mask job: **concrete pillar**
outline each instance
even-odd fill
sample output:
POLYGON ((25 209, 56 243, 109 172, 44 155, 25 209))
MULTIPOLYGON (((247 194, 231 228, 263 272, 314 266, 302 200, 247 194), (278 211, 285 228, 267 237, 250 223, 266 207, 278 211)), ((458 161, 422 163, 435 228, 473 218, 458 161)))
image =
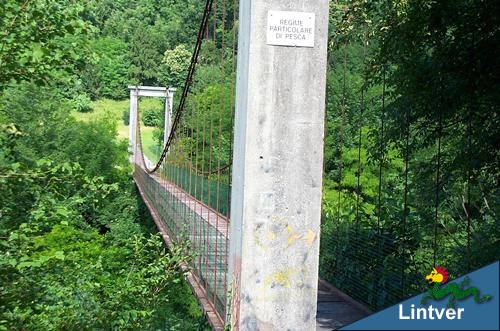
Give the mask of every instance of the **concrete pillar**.
POLYGON ((240 1, 234 154, 233 161, 229 273, 230 308, 229 321, 232 330, 315 330, 316 318, 322 180, 327 39, 328 31, 328 0, 305 1, 271 0, 240 1))
POLYGON ((172 123, 173 106, 174 94, 176 90, 176 88, 170 88, 172 87, 168 88, 166 92, 165 113, 164 135, 164 146, 165 146, 168 140, 168 136, 169 136, 172 123))
POLYGON ((135 162, 136 138, 136 121, 137 115, 138 93, 138 88, 135 86, 129 86, 130 96, 129 124, 129 153, 131 153, 130 160, 131 162, 135 162))

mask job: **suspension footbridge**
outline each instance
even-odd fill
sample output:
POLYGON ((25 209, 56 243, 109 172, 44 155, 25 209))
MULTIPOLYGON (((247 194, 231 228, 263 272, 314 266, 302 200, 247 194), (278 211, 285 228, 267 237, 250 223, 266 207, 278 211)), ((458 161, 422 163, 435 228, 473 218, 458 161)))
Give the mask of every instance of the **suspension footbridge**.
POLYGON ((457 124, 468 147, 464 157, 473 160, 472 127, 463 119, 446 124, 441 115, 424 122, 413 120, 411 106, 401 107, 388 90, 386 77, 391 65, 387 63, 377 63, 378 70, 370 84, 367 78, 360 84, 352 76, 352 70, 361 63, 360 71, 370 64, 367 34, 355 40, 345 39, 327 58, 328 2, 249 1, 207 0, 200 12, 200 25, 184 86, 177 90, 167 87, 130 86, 130 151, 137 187, 167 245, 185 244, 192 259, 185 265, 187 277, 214 330, 331 330, 366 316, 372 311, 383 309, 421 291, 422 287, 418 272, 438 263, 452 263, 455 250, 465 254, 467 270, 476 265, 473 250, 474 219, 470 207, 484 199, 469 186, 474 175, 471 163, 459 172, 446 172, 445 163, 451 164, 452 155, 443 153, 443 146, 457 143, 445 133, 457 124), (163 149, 155 161, 146 156, 142 142, 140 100, 147 97, 161 97, 165 102, 163 149), (468 192, 462 203, 465 215, 446 207, 457 203, 445 191, 466 177, 464 190, 468 192), (411 153, 424 128, 432 132, 426 137, 435 143, 426 145, 424 153, 411 153), (326 95, 326 68, 329 60, 334 64, 335 88, 326 95), (390 141, 387 134, 393 128, 398 125, 398 142, 390 141), (331 151, 328 160, 323 159, 324 145, 331 151), (325 103, 334 108, 334 113, 325 113, 325 103))

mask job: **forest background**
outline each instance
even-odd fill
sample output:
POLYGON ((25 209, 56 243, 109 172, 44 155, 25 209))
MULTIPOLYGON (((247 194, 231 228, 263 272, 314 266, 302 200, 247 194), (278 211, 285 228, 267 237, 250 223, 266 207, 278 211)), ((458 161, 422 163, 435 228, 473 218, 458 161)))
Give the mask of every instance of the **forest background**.
MULTIPOLYGON (((145 329, 187 330, 207 327, 179 271, 179 263, 190 258, 183 248, 166 252, 131 181, 126 139, 128 85, 143 85, 183 87, 204 4, 193 0, 5 0, 0 5, 0 243, 3 253, 0 257, 0 329, 145 329)), ((434 263, 442 263, 456 276, 498 260, 500 249, 498 163, 499 143, 499 1, 487 0, 458 0, 336 1, 330 3, 330 17, 324 188, 320 275, 376 311, 423 290, 421 275, 434 263)), ((154 158, 162 138, 162 104, 146 100, 143 116, 149 157, 154 158)), ((194 96, 206 100, 232 90, 231 81, 223 85, 193 89, 194 96)), ((214 42, 213 48, 231 47, 231 40, 222 45, 214 42)), ((210 69, 199 66, 201 76, 210 69)), ((227 158, 227 150, 214 158, 227 158)))

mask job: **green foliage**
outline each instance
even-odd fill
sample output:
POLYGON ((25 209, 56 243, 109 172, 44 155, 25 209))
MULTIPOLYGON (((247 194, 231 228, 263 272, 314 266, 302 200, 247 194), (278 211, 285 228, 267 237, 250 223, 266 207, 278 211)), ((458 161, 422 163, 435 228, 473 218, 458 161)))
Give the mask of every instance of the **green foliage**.
POLYGON ((155 127, 152 134, 153 135, 153 139, 159 146, 162 145, 162 144, 164 140, 164 129, 160 129, 159 127, 155 127))
POLYGON ((128 94, 127 83, 129 79, 129 71, 130 63, 127 57, 128 47, 127 43, 119 39, 111 37, 97 39, 92 41, 91 45, 96 57, 87 63, 83 71, 80 75, 82 82, 84 88, 94 100, 100 98, 104 98, 119 99, 127 97, 128 94))
POLYGON ((157 319, 165 320, 155 312, 157 307, 167 303, 167 288, 183 280, 178 264, 185 258, 180 250, 166 252, 158 236, 147 238, 138 235, 128 238, 121 246, 117 246, 95 231, 78 229, 69 225, 54 225, 48 233, 32 238, 33 230, 26 226, 12 232, 9 237, 7 254, 0 261, 6 300, 2 310, 2 318, 10 328, 45 329, 52 330, 81 328, 88 329, 114 329, 133 330, 157 323, 157 319), (18 253, 21 248, 24 253, 18 253))
POLYGON ((147 214, 130 181, 126 142, 116 140, 116 114, 90 119, 91 106, 102 107, 101 102, 91 103, 90 99, 105 97, 116 99, 126 97, 128 93, 126 86, 132 83, 156 83, 159 73, 155 65, 167 49, 173 49, 179 39, 187 43, 190 27, 175 25, 188 20, 197 28, 195 1, 174 1, 174 5, 184 10, 174 13, 163 3, 120 1, 27 1, 23 2, 7 0, 0 3, 0 67, 2 74, 0 81, 0 230, 0 280, 2 296, 0 303, 0 329, 60 330, 65 329, 155 329, 184 330, 207 329, 202 314, 183 279, 179 263, 189 260, 182 245, 170 251, 166 251, 159 237, 146 235, 151 226, 144 224, 147 214), (173 24, 159 15, 157 8, 169 14, 173 24), (69 115, 71 110, 77 110, 76 117, 85 121, 77 121, 69 115), (165 37, 166 30, 183 32, 177 36, 174 32, 165 37), (87 52, 89 44, 95 53, 87 52))
POLYGON ((142 211, 141 202, 129 179, 125 145, 116 141, 116 117, 77 123, 69 115, 57 93, 47 88, 34 90, 32 86, 11 87, 0 101, 0 183, 2 190, 0 197, 0 245, 2 252, 0 259, 0 282, 2 286, 2 299, 0 303, 0 329, 58 330, 63 329, 157 329, 169 324, 171 330, 199 329, 204 323, 202 314, 184 283, 179 263, 190 260, 183 245, 167 252, 159 237, 146 235, 141 219, 147 217, 142 211), (42 129, 39 123, 41 115, 44 119, 42 129), (47 148, 46 143, 51 143, 53 148, 47 148))
POLYGON ((498 36, 498 15, 489 14, 499 10, 497 1, 359 1, 339 1, 331 6, 330 21, 335 28, 330 30, 327 111, 327 134, 325 138, 325 178, 320 273, 338 287, 377 310, 421 292, 423 284, 418 276, 436 263, 446 266, 458 276, 499 259, 499 228, 492 221, 498 213, 498 169, 492 165, 498 163, 497 133, 498 119, 495 107, 498 102, 498 82, 494 81, 495 61, 492 57, 495 40, 498 36))
POLYGON ((93 111, 92 110, 92 104, 89 96, 88 95, 83 93, 76 96, 73 100, 74 107, 76 111, 84 113, 93 111))
POLYGON ((150 28, 139 23, 133 31, 129 44, 129 48, 128 59, 131 63, 130 70, 130 76, 135 85, 148 85, 152 86, 156 85, 157 74, 159 71, 159 66, 161 58, 161 54, 155 45, 154 40, 150 32, 150 28))
POLYGON ((57 92, 49 88, 43 88, 34 89, 32 85, 25 84, 7 90, 4 97, 0 102, 0 111, 3 115, 7 123, 13 123, 20 134, 15 142, 18 156, 15 161, 28 166, 34 165, 41 155, 54 161, 67 162, 78 162, 90 176, 105 176, 111 180, 117 179, 127 167, 126 154, 122 145, 115 143, 116 131, 116 120, 110 116, 99 121, 77 122, 69 116, 70 103, 65 102, 57 92))
MULTIPOLYGON (((80 122, 68 116, 70 109, 89 111, 89 98, 127 98, 127 84, 163 84, 181 88, 202 12, 196 0, 88 0, 83 3, 73 0, 0 1, 0 171, 0 245, 3 253, 0 257, 0 329, 156 329, 187 330, 201 327, 199 310, 187 296, 189 292, 178 270, 178 260, 188 258, 181 252, 165 253, 157 238, 144 237, 143 209, 130 182, 125 143, 116 142, 116 121, 122 114, 80 122), (58 86, 41 89, 40 84, 58 86), (36 84, 15 84, 30 80, 36 84)), ((376 310, 422 291, 420 273, 436 261, 459 275, 499 259, 498 196, 498 81, 497 50, 499 1, 475 1, 386 1, 342 0, 331 3, 326 115, 324 200, 320 266, 322 276, 376 310)), ((232 131, 233 94, 231 21, 225 16, 226 40, 205 41, 177 143, 170 152, 171 161, 164 173, 213 208, 225 213, 229 186, 215 183, 208 171, 230 163, 232 131), (220 144, 210 143, 221 134, 220 144)), ((163 112, 158 105, 141 103, 142 119, 151 126, 142 131, 150 157, 158 153, 156 142, 161 141, 163 112)), ((222 7, 214 11, 219 28, 223 23, 222 7)), ((79 113, 74 117, 87 119, 91 114, 79 113)), ((230 180, 227 174, 221 174, 223 183, 230 180)), ((121 118, 128 123, 128 111, 121 118)))
POLYGON ((229 185, 225 183, 225 176, 224 172, 221 176, 224 177, 217 180, 214 178, 217 174, 210 176, 203 174, 196 173, 193 168, 187 169, 170 164, 166 164, 163 171, 164 176, 200 201, 201 201, 223 215, 227 215, 229 208, 228 204, 229 200, 230 190, 229 185))
POLYGON ((140 115, 141 115, 141 118, 143 125, 148 126, 156 126, 154 127, 160 126, 163 120, 164 114, 164 110, 160 108, 147 108, 142 111, 140 115))
POLYGON ((79 122, 72 130, 72 139, 68 141, 61 149, 67 158, 81 164, 84 168, 87 174, 94 176, 105 176, 109 181, 114 181, 123 176, 129 166, 126 157, 126 142, 122 140, 115 143, 116 133, 116 121, 112 118, 106 118, 99 121, 92 121, 88 123, 79 122))
POLYGON ((17 82, 30 80, 45 84, 50 82, 50 78, 57 76, 55 72, 62 69, 68 71, 74 70, 75 66, 82 63, 85 56, 85 41, 78 37, 89 31, 88 25, 80 17, 83 7, 80 1, 72 0, 39 0, 29 1, 5 0, 0 3, 0 11, 2 15, 0 19, 0 68, 2 74, 0 80, 0 92, 4 89, 6 85, 13 81, 17 82))
POLYGON ((65 142, 62 138, 61 132, 65 132, 68 128, 72 126, 72 120, 67 116, 71 108, 70 103, 61 98, 60 94, 56 90, 46 87, 37 87, 31 84, 23 84, 10 87, 4 92, 4 97, 0 99, 0 113, 6 123, 12 123, 20 133, 15 141, 16 161, 22 164, 31 165, 35 164, 40 155, 48 156, 57 154, 59 148, 63 146, 65 142))
POLYGON ((124 124, 124 125, 128 126, 130 123, 130 110, 124 110, 122 113, 122 120, 124 124))
POLYGON ((159 134, 159 129, 156 127, 142 127, 141 130, 141 137, 145 155, 149 160, 153 162, 157 161, 163 149, 163 143, 158 140, 160 135, 159 134))
POLYGON ((187 114, 184 122, 185 130, 189 132, 189 136, 183 139, 182 148, 176 151, 178 153, 183 153, 184 157, 179 155, 176 158, 179 165, 190 156, 196 164, 198 169, 208 171, 208 169, 215 169, 230 163, 231 156, 232 124, 232 100, 234 100, 231 94, 233 90, 229 82, 224 84, 214 85, 210 85, 200 91, 189 100, 186 109, 187 114))
MULTIPOLYGON (((184 278, 178 264, 188 259, 183 245, 166 253, 159 236, 147 238, 135 222, 138 212, 135 191, 124 192, 118 183, 106 184, 102 178, 86 176, 81 167, 76 164, 61 164, 42 159, 38 161, 36 167, 28 170, 13 162, 9 169, 2 169, 2 187, 1 204, 0 245, 4 253, 0 258, 0 279, 2 283, 2 299, 0 318, 7 329, 45 329, 52 330, 81 328, 88 329, 144 329, 146 325, 176 324, 180 329, 195 328, 201 317, 200 311, 193 308, 187 299, 181 300, 174 291, 184 278), (161 314, 170 306, 168 299, 172 297, 178 309, 170 315, 161 314)), ((7 134, 16 135, 11 129, 7 134)))
POLYGON ((165 51, 164 55, 162 60, 160 81, 162 85, 174 87, 183 89, 192 54, 186 47, 184 44, 180 44, 173 49, 165 51))
MULTIPOLYGON (((166 76, 165 67, 160 65, 163 55, 168 50, 174 50, 179 44, 192 45, 196 39, 202 12, 199 1, 194 0, 182 1, 178 0, 138 1, 112 1, 90 0, 85 9, 84 16, 86 20, 96 28, 97 32, 95 36, 97 44, 103 42, 102 47, 109 47, 104 53, 112 61, 108 63, 103 57, 96 64, 90 64, 84 73, 82 79, 87 87, 87 91, 94 97, 93 91, 101 92, 96 88, 106 89, 110 85, 111 93, 103 91, 95 97, 105 96, 115 99, 123 95, 127 90, 120 91, 116 88, 120 84, 126 88, 126 80, 129 85, 150 85, 165 84, 182 88, 183 85, 174 85, 184 81, 183 77, 172 77, 166 76), (118 40, 124 47, 118 53, 118 40), (99 84, 105 80, 108 82, 99 84)), ((177 71, 173 70, 174 76, 177 71)))

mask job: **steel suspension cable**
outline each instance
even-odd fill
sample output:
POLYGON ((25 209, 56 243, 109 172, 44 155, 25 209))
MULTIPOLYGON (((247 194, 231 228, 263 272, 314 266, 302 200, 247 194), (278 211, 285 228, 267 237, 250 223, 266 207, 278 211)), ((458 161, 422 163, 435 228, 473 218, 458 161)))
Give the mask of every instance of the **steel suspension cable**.
MULTIPOLYGON (((222 10, 221 33, 221 47, 220 70, 220 77, 219 108, 219 118, 218 141, 218 153, 221 153, 222 128, 223 104, 223 90, 224 68, 224 46, 226 10, 226 1, 222 0, 222 10)), ((220 206, 219 204, 220 200, 219 198, 220 192, 220 177, 221 173, 220 168, 220 154, 217 158, 217 168, 219 169, 217 172, 216 200, 216 210, 219 210, 220 206)), ((214 292, 214 301, 216 300, 217 292, 217 283, 218 277, 223 277, 225 285, 226 276, 224 272, 222 276, 218 274, 218 266, 217 259, 215 263, 214 278, 214 286, 216 290, 214 292)), ((219 235, 216 235, 215 246, 215 251, 216 259, 219 254, 219 235)), ((219 218, 217 215, 216 222, 216 228, 219 229, 219 218)), ((224 311, 224 315, 227 313, 224 311)), ((227 252, 224 252, 225 255, 227 252)))
MULTIPOLYGON (((403 227, 402 231, 403 235, 403 245, 402 249, 403 251, 401 255, 403 256, 404 262, 406 262, 405 258, 408 247, 408 241, 407 224, 409 213, 408 201, 409 189, 409 168, 410 148, 409 144, 410 136, 410 110, 408 105, 405 109, 405 114, 404 133, 405 137, 404 160, 404 180, 403 213, 403 227)), ((405 268, 406 264, 402 263, 401 273, 402 285, 402 291, 403 297, 406 297, 406 283, 405 268)))
POLYGON ((441 181, 440 176, 441 176, 440 172, 441 166, 441 154, 442 132, 442 114, 440 111, 438 122, 438 126, 437 150, 436 170, 435 185, 435 205, 434 226, 433 249, 433 260, 434 266, 437 265, 437 258, 438 244, 437 240, 438 234, 439 210, 440 198, 440 191, 441 181))
POLYGON ((466 176, 467 176, 467 208, 465 208, 466 215, 467 219, 467 262, 468 264, 467 267, 469 271, 472 267, 472 261, 471 238, 472 234, 471 205, 471 193, 472 171, 471 167, 472 157, 472 138, 473 130, 471 120, 472 122, 472 112, 470 106, 468 112, 469 116, 467 125, 468 127, 467 131, 468 137, 468 147, 467 151, 468 157, 466 176))
MULTIPOLYGON (((232 36, 231 73, 231 85, 230 108, 230 127, 234 129, 235 103, 235 82, 236 46, 237 29, 234 23, 236 19, 237 15, 237 4, 236 6, 237 0, 233 0, 233 30, 232 36)), ((230 215, 231 205, 231 195, 230 193, 232 185, 232 176, 228 176, 228 188, 229 192, 227 200, 227 215, 230 215)), ((229 149, 228 153, 229 155, 228 159, 230 160, 228 167, 230 171, 232 167, 233 143, 233 135, 230 136, 229 143, 229 149)))
MULTIPOLYGON (((150 174, 154 173, 157 170, 151 169, 150 169, 146 161, 144 160, 146 159, 143 148, 142 139, 142 134, 140 122, 140 115, 139 98, 137 92, 136 93, 136 126, 137 138, 139 146, 142 165, 146 172, 150 174)), ((171 108, 169 97, 169 95, 170 87, 167 87, 166 92, 165 100, 166 106, 169 112, 171 108)), ((136 91, 138 90, 136 86, 136 91)))
MULTIPOLYGON (((209 135, 209 139, 208 154, 209 152, 208 168, 211 173, 212 169, 213 143, 213 133, 215 104, 215 98, 216 97, 212 96, 209 114, 210 114, 209 135)), ((207 254, 207 261, 208 265, 213 265, 213 272, 213 283, 209 285, 212 286, 212 300, 216 303, 217 295, 216 287, 217 271, 216 273, 217 267, 216 263, 217 259, 217 254, 215 250, 214 255, 215 262, 211 263, 209 254, 207 254)), ((215 59, 215 54, 217 50, 217 1, 215 1, 213 7, 214 11, 213 20, 213 27, 212 36, 214 44, 214 49, 213 54, 215 59)), ((210 178, 207 178, 207 203, 210 207, 212 202, 212 187, 211 183, 210 178)), ((207 244, 209 247, 214 243, 210 242, 212 236, 211 231, 212 227, 208 227, 207 236, 207 244)), ((211 66, 212 75, 211 82, 212 87, 215 81, 215 65, 212 61, 211 66)), ((216 243, 218 237, 216 233, 215 238, 216 243)), ((216 215, 216 223, 218 219, 216 215)))
MULTIPOLYGON (((361 175, 361 159, 362 139, 363 117, 365 110, 366 105, 365 102, 365 94, 366 82, 364 81, 361 89, 360 114, 359 118, 358 147, 358 165, 356 174, 357 180, 357 186, 356 191, 357 189, 356 200, 356 232, 359 228, 359 210, 361 191, 361 185, 360 181, 361 175)), ((363 66, 366 65, 366 50, 367 42, 366 31, 363 36, 363 61, 362 59, 363 66)))
POLYGON ((344 122, 346 102, 346 85, 347 77, 346 79, 347 71, 347 39, 344 44, 343 55, 344 55, 343 68, 343 77, 342 94, 341 113, 340 136, 339 158, 340 162, 339 167, 338 197, 337 216, 337 221, 340 221, 341 199, 342 186, 343 166, 343 155, 344 133, 344 122))
MULTIPOLYGON (((213 142, 214 121, 215 105, 216 98, 215 93, 210 97, 209 114, 209 126, 208 149, 208 172, 212 173, 213 142)), ((217 1, 215 1, 214 4, 213 27, 212 36, 211 36, 214 44, 213 57, 216 58, 217 44, 217 1)), ((212 186, 209 178, 207 178, 207 197, 208 205, 211 205, 212 199, 212 186)), ((212 61, 210 66, 211 70, 211 78, 210 85, 214 87, 215 77, 215 65, 213 61, 212 61)))
POLYGON ((196 44, 191 59, 187 75, 179 103, 171 128, 167 142, 165 145, 160 157, 157 163, 153 169, 145 169, 150 174, 156 172, 161 166, 172 143, 176 136, 176 130, 182 116, 186 101, 192 82, 192 81, 198 60, 199 53, 203 42, 203 37, 207 28, 209 16, 212 11, 213 0, 206 0, 205 7, 197 38, 196 44))
MULTIPOLYGON (((224 103, 223 93, 224 85, 224 65, 225 61, 224 56, 224 48, 225 44, 224 42, 225 34, 226 4, 226 0, 222 0, 222 10, 221 33, 221 44, 220 67, 220 73, 219 86, 220 90, 219 95, 219 119, 218 128, 218 152, 221 153, 222 143, 221 145, 223 132, 222 129, 223 105, 224 103)), ((221 156, 217 157, 217 190, 216 194, 217 198, 216 205, 216 210, 220 209, 219 208, 220 180, 221 182, 221 156)))
POLYGON ((150 199, 158 202, 157 209, 166 216, 162 220, 173 234, 174 241, 187 239, 196 255, 191 263, 195 280, 203 290, 203 294, 211 307, 208 311, 213 311, 222 319, 227 314, 226 299, 227 258, 229 229, 227 216, 230 211, 223 205, 230 202, 230 195, 224 196, 228 192, 231 179, 229 170, 232 164, 235 66, 236 42, 236 30, 233 25, 233 46, 230 54, 227 29, 237 21, 236 17, 237 7, 229 8, 228 0, 217 0, 220 2, 207 1, 203 20, 199 32, 197 46, 192 55, 189 72, 171 127, 158 163, 150 170, 151 164, 142 150, 140 118, 141 115, 137 107, 136 117, 139 124, 136 128, 139 139, 136 146, 141 146, 141 154, 135 152, 138 171, 141 157, 143 164, 136 176, 142 176, 155 186, 149 187, 150 199), (198 71, 194 73, 194 63, 200 61, 198 71), (229 103, 227 93, 230 89, 232 93, 229 103), (231 71, 230 80, 225 73, 231 71), (231 21, 229 10, 234 13, 231 21), (231 67, 227 62, 231 55, 231 67), (225 159, 229 152, 229 162, 225 159), (228 141, 230 146, 227 152, 228 141), (186 101, 187 94, 190 99, 186 101))
POLYGON ((383 177, 382 178, 383 170, 383 166, 385 153, 384 134, 385 126, 384 128, 385 120, 385 103, 386 81, 386 65, 384 62, 383 66, 382 88, 382 98, 381 119, 381 123, 380 144, 380 148, 379 172, 378 199, 378 212, 377 223, 379 233, 381 230, 380 223, 381 225, 382 207, 382 198, 381 200, 382 195, 383 177))

